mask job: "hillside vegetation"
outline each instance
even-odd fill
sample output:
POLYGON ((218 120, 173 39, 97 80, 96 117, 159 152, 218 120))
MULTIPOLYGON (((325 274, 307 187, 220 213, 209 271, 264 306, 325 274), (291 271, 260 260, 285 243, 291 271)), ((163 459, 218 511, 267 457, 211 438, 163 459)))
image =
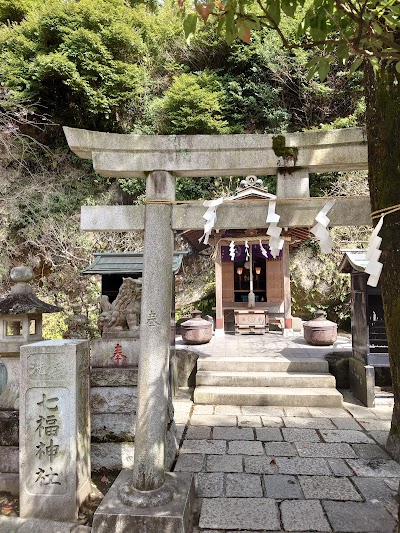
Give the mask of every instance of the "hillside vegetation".
MULTIPOLYGON (((250 44, 236 43, 230 47, 205 26, 188 44, 174 3, 139 2, 118 0, 0 0, 0 56, 2 64, 0 94, 0 234, 2 246, 0 261, 0 292, 4 295, 9 289, 8 274, 11 267, 23 263, 33 266, 39 295, 64 307, 67 312, 78 302, 89 315, 97 303, 98 291, 97 281, 77 274, 91 262, 93 251, 140 251, 142 243, 141 234, 84 234, 79 231, 80 205, 141 203, 144 193, 144 180, 112 180, 95 176, 90 163, 77 159, 68 149, 61 130, 62 125, 113 132, 148 134, 181 134, 270 133, 363 125, 362 73, 349 81, 343 67, 335 66, 324 83, 315 76, 307 81, 308 52, 283 50, 275 34, 265 30, 256 35, 250 44)), ((348 282, 335 272, 341 253, 322 259, 314 243, 307 243, 292 259, 293 291, 295 310, 304 315, 321 305, 329 310, 332 318, 345 319, 348 282)), ((234 191, 239 179, 216 177, 178 180, 177 195, 178 199, 208 199, 234 191)), ((195 287, 196 259, 188 261, 185 306, 190 305, 190 293, 195 300, 212 295, 211 259, 202 257, 201 264, 208 271, 200 287, 195 287)), ((362 176, 345 177, 337 174, 318 176, 313 182, 313 194, 321 194, 347 184, 347 192, 354 190, 355 183, 365 190, 362 176)), ((336 232, 336 242, 365 241, 365 233, 336 232)), ((53 318, 47 334, 59 335, 64 327, 61 318, 53 318)), ((274 181, 266 177, 273 193, 274 181)))

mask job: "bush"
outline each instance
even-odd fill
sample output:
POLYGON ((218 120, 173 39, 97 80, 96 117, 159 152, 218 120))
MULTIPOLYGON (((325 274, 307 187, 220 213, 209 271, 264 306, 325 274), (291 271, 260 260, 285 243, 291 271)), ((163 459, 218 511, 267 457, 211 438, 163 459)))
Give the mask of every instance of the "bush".
POLYGON ((224 93, 220 84, 217 80, 216 76, 205 71, 197 74, 182 74, 175 77, 171 86, 157 104, 160 123, 160 133, 167 134, 217 134, 228 133, 228 122, 224 120, 222 104, 224 99, 224 93))

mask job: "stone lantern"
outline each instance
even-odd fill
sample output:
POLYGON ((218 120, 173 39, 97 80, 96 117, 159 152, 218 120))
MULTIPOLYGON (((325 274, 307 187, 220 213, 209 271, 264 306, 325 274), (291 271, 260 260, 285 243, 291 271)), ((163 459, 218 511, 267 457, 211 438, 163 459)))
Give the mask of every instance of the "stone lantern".
POLYGON ((42 340, 42 313, 60 312, 61 308, 41 301, 35 295, 29 283, 33 278, 33 272, 31 268, 26 266, 19 266, 11 270, 10 277, 14 284, 9 295, 0 300, 0 409, 18 409, 19 373, 19 352, 22 345, 42 340))

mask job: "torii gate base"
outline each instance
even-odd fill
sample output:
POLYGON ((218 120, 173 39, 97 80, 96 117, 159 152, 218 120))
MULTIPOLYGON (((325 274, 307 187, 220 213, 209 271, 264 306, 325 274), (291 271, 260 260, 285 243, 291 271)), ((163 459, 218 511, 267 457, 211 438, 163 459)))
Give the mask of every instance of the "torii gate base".
POLYGON ((123 533, 137 531, 141 533, 185 533, 191 531, 192 502, 195 496, 193 478, 192 473, 166 473, 166 480, 164 485, 171 483, 175 486, 174 497, 168 504, 158 506, 142 507, 122 504, 119 494, 120 489, 132 480, 132 470, 123 470, 118 477, 103 500, 94 516, 92 530, 98 533, 123 533))

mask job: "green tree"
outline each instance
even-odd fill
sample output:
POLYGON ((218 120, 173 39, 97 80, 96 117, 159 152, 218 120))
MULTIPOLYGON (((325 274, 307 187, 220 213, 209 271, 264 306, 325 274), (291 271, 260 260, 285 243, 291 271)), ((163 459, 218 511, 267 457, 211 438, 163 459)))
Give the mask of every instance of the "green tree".
POLYGON ((148 50, 145 40, 146 23, 150 15, 144 6, 129 7, 121 0, 84 0, 78 1, 48 0, 25 13, 19 24, 3 24, 0 28, 0 51, 2 59, 2 81, 8 91, 8 99, 32 104, 51 115, 53 120, 71 126, 83 126, 103 130, 121 131, 143 112, 142 100, 145 96, 148 83, 148 73, 146 65, 148 50))
POLYGON ((164 94, 158 105, 160 112, 160 133, 169 134, 215 134, 228 132, 228 124, 224 119, 222 113, 222 105, 224 97, 223 90, 214 75, 205 71, 198 74, 184 73, 175 77, 171 86, 164 94))
MULTIPOLYGON (((217 31, 224 33, 227 42, 231 44, 237 37, 246 42, 250 42, 252 31, 267 27, 276 31, 287 49, 310 49, 318 51, 308 63, 310 78, 316 74, 324 81, 335 61, 348 67, 351 75, 359 66, 364 65, 369 167, 369 182, 372 212, 400 204, 400 83, 400 4, 395 0, 366 0, 360 3, 349 0, 320 0, 313 2, 302 0, 216 0, 204 2, 194 2, 196 12, 185 13, 184 28, 188 36, 195 31, 197 18, 202 18, 205 22, 211 18, 215 20, 217 31), (290 26, 294 21, 296 28, 295 32, 290 31, 290 26)), ((400 256, 399 236, 400 211, 396 211, 386 217, 381 234, 383 238, 381 259, 384 264, 382 275, 382 288, 395 402, 391 429, 388 444, 396 456, 400 458, 400 256)), ((184 10, 184 0, 178 0, 180 8, 184 10)))

